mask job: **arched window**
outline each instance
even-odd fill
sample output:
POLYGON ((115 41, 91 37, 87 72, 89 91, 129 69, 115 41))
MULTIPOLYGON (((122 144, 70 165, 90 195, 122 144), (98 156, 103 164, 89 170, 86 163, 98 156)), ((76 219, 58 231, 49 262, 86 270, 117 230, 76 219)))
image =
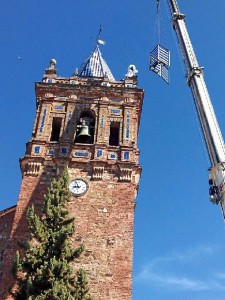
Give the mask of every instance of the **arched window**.
POLYGON ((78 125, 77 123, 77 128, 75 142, 76 143, 93 144, 94 140, 94 134, 95 122, 95 118, 92 112, 90 111, 82 111, 80 115, 78 125))

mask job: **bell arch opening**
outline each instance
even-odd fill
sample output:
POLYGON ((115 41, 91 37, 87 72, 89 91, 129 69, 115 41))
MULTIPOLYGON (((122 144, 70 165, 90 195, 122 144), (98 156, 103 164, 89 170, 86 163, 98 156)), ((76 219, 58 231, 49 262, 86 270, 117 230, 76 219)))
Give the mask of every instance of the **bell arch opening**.
POLYGON ((75 143, 92 144, 94 143, 95 122, 95 118, 94 114, 90 111, 88 110, 86 110, 81 112, 79 117, 79 121, 77 124, 76 135, 75 139, 75 143))

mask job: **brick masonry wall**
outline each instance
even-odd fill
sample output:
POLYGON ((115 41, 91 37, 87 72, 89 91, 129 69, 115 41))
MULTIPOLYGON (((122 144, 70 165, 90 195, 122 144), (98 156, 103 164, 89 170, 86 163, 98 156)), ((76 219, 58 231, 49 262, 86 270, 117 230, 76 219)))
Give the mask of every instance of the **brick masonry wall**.
POLYGON ((1 212, 0 213, 0 278, 2 277, 3 265, 3 260, 5 251, 7 247, 8 241, 9 241, 12 227, 13 221, 15 215, 16 207, 13 207, 1 212))
MULTIPOLYGON (((75 217, 76 230, 75 235, 70 242, 76 247, 83 243, 85 244, 85 250, 80 259, 74 263, 74 272, 82 266, 87 272, 89 282, 90 292, 94 297, 95 300, 131 300, 133 243, 133 222, 136 188, 136 184, 121 182, 117 181, 112 174, 105 173, 101 181, 92 181, 89 179, 87 169, 73 168, 69 170, 71 180, 80 177, 88 181, 89 189, 87 193, 80 197, 71 196, 71 201, 68 205, 71 216, 75 217)), ((28 176, 23 178, 19 200, 15 216, 12 215, 10 221, 13 221, 10 240, 5 250, 0 299, 13 299, 7 293, 9 287, 14 287, 14 281, 11 275, 12 262, 15 256, 15 252, 19 248, 17 241, 23 242, 29 237, 26 222, 26 210, 29 205, 34 204, 38 211, 43 203, 43 196, 50 181, 51 176, 42 175, 41 177, 32 177, 28 176)), ((0 247, 4 248, 5 244, 1 243, 0 247)))
MULTIPOLYGON (((131 300, 132 284, 132 269, 133 247, 133 225, 136 187, 134 184, 117 182, 112 179, 100 181, 89 181, 89 190, 83 197, 71 197, 71 201, 69 207, 71 214, 75 217, 76 231, 74 246, 85 243, 85 250, 79 262, 87 271, 90 284, 90 290, 96 300, 131 300)), ((72 178, 80 176, 85 179, 85 175, 77 173, 72 175, 72 178)), ((76 268, 76 263, 73 267, 76 268)))
POLYGON ((15 213, 14 218, 11 218, 12 223, 11 226, 11 230, 8 243, 5 245, 0 242, 0 248, 5 247, 3 259, 2 270, 2 276, 0 279, 0 288, 1 286, 0 295, 0 299, 12 299, 10 295, 6 296, 9 288, 14 288, 14 279, 11 272, 13 263, 15 256, 16 251, 19 250, 21 251, 21 247, 19 246, 18 242, 25 243, 29 237, 29 232, 27 228, 26 215, 27 208, 31 205, 34 204, 37 210, 40 210, 43 200, 43 195, 45 192, 50 180, 48 180, 44 183, 41 183, 43 175, 38 177, 25 176, 23 179, 19 196, 18 204, 15 213))

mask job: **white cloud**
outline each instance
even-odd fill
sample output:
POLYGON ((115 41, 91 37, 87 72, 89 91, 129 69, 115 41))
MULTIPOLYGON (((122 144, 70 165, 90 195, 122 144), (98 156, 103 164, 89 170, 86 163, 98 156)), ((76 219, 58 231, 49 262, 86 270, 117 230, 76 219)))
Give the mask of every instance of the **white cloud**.
POLYGON ((162 287, 167 290, 173 290, 180 291, 184 290, 189 291, 195 291, 218 290, 225 289, 225 284, 223 284, 225 273, 214 273, 214 270, 206 271, 209 273, 199 272, 199 264, 204 267, 204 264, 219 250, 208 246, 199 246, 201 247, 191 248, 182 253, 175 253, 161 257, 157 257, 153 259, 144 266, 140 272, 134 279, 136 281, 141 281, 142 283, 150 285, 151 287, 162 288, 162 287))

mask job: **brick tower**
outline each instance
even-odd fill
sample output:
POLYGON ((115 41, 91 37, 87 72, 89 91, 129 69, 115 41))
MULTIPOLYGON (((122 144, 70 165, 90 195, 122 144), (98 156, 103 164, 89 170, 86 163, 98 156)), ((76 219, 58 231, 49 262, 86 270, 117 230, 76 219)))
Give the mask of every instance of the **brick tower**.
POLYGON ((89 281, 90 291, 95 300, 131 300, 132 288, 133 228, 135 202, 141 170, 138 160, 139 156, 139 151, 137 147, 137 140, 143 97, 143 90, 137 87, 137 72, 134 65, 129 66, 125 79, 121 81, 116 81, 102 56, 98 44, 94 50, 73 76, 66 78, 59 77, 55 68, 56 61, 52 59, 49 67, 45 72, 42 82, 36 82, 36 90, 37 110, 31 140, 27 143, 25 156, 20 160, 22 179, 21 189, 17 206, 0 212, 0 229, 2 233, 0 240, 0 259, 2 296, 0 298, 11 299, 3 294, 13 282, 10 273, 11 266, 17 247, 17 241, 23 241, 28 236, 25 217, 27 208, 33 203, 37 211, 41 208, 44 194, 51 180, 60 174, 66 166, 70 179, 71 200, 69 207, 70 214, 75 216, 76 232, 72 242, 76 246, 81 243, 85 243, 85 250, 79 262, 87 272, 89 281))

